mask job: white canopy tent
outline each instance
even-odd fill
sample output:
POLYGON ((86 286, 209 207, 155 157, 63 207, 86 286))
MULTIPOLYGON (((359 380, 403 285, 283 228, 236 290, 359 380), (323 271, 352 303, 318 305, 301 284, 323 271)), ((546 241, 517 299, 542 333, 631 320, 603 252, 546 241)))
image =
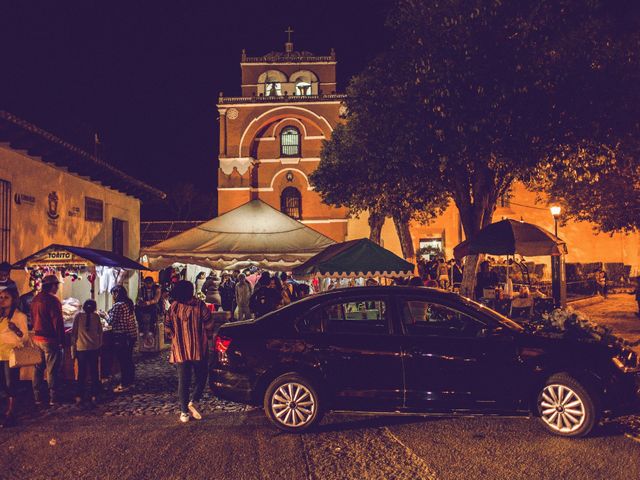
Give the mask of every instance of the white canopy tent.
POLYGON ((142 250, 142 255, 147 257, 150 268, 157 270, 165 268, 175 263, 192 264, 215 269, 232 269, 252 264, 269 270, 286 271, 302 263, 335 242, 327 237, 282 213, 260 200, 253 200, 220 216, 182 233, 174 237, 142 250))

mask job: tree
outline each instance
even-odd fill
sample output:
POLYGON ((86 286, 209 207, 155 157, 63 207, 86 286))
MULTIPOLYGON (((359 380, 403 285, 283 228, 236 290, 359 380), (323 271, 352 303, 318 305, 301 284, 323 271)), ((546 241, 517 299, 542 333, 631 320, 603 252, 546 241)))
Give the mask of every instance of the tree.
POLYGON ((618 231, 632 232, 640 229, 640 162, 636 161, 637 156, 618 158, 615 154, 607 155, 578 155, 568 157, 558 157, 542 165, 531 183, 532 188, 547 194, 550 202, 563 204, 563 221, 570 219, 593 222, 598 230, 611 233, 618 231))
MULTIPOLYGON (((399 0, 388 22, 395 34, 395 40, 352 84, 349 96, 377 99, 388 115, 393 112, 403 126, 404 148, 401 155, 370 157, 359 173, 383 186, 390 174, 392 184, 399 186, 437 183, 437 192, 446 192, 458 208, 466 238, 472 237, 491 221, 498 200, 516 179, 532 179, 541 163, 556 164, 563 155, 571 157, 581 148, 592 162, 594 152, 609 151, 638 136, 639 105, 637 88, 632 86, 638 79, 638 30, 634 4, 628 1, 606 2, 602 0, 539 0, 528 2, 506 2, 499 0, 447 0, 436 2, 425 0, 399 0), (608 93, 614 78, 617 84, 613 95, 608 93), (619 28, 620 19, 624 19, 625 28, 619 28)), ((356 115, 348 118, 349 124, 353 119, 374 130, 382 117, 371 109, 356 108, 356 115)), ((468 256, 463 283, 464 293, 471 294, 478 258, 468 256)), ((355 128, 347 131, 360 134, 367 128, 355 128)))
POLYGON ((353 79, 348 90, 346 123, 336 126, 330 141, 324 143, 319 168, 311 175, 311 181, 325 203, 336 206, 346 206, 354 216, 368 210, 371 240, 380 243, 381 230, 387 216, 393 219, 405 259, 415 257, 413 245, 409 230, 409 221, 414 220, 427 222, 441 214, 447 206, 448 197, 435 177, 427 179, 424 174, 412 175, 412 171, 422 168, 420 158, 415 157, 413 131, 406 126, 410 119, 409 115, 399 116, 389 115, 390 110, 405 102, 406 95, 401 90, 386 88, 384 75, 377 75, 378 65, 371 65, 364 74, 353 79))

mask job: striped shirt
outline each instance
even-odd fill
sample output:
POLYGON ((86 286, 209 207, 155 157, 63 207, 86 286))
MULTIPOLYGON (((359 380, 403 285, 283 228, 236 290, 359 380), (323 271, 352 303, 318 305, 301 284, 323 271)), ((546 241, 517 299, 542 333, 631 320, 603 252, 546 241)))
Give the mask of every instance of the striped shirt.
POLYGON ((134 310, 131 306, 124 302, 116 302, 109 311, 108 322, 111 325, 113 333, 123 333, 133 338, 137 338, 138 333, 134 310))
POLYGON ((169 361, 173 363, 181 363, 187 361, 198 361, 206 358, 208 345, 207 336, 213 329, 213 319, 211 313, 203 301, 197 299, 193 299, 186 303, 173 302, 164 320, 165 330, 171 338, 171 351, 169 361))

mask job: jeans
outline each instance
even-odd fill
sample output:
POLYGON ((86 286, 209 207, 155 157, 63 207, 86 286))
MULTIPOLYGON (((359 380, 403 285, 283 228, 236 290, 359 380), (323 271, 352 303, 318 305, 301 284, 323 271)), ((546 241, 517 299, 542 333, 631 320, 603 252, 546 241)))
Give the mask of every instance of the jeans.
POLYGON ((99 350, 89 350, 85 351, 77 351, 78 368, 77 397, 84 398, 86 380, 88 375, 90 386, 90 394, 93 398, 98 395, 100 386, 98 365, 99 355, 99 350))
POLYGON ((0 375, 3 378, 2 383, 2 389, 6 392, 8 396, 13 398, 16 397, 17 378, 16 377, 18 374, 19 368, 13 368, 13 369, 9 367, 9 361, 0 361, 0 375))
POLYGON ((121 385, 126 387, 133 384, 135 373, 135 368, 133 360, 133 350, 137 339, 127 336, 123 341, 121 345, 115 345, 114 348, 115 352, 114 352, 120 366, 121 372, 121 385))
POLYGON ((55 395, 57 384, 59 380, 59 373, 62 362, 63 354, 62 348, 58 344, 49 343, 33 342, 42 352, 42 361, 35 365, 32 385, 35 398, 39 400, 45 373, 48 386, 51 398, 55 395))
POLYGON ((195 388, 193 392, 192 401, 196 402, 201 399, 206 384, 208 369, 208 365, 207 358, 199 361, 188 361, 176 363, 178 378, 178 392, 180 407, 182 413, 188 413, 188 404, 190 400, 190 391, 192 375, 192 368, 195 374, 195 388))

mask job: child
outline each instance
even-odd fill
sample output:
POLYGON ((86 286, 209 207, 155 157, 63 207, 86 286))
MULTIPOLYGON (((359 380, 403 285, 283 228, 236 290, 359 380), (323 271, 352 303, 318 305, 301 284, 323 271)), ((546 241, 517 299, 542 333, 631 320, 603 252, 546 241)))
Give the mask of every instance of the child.
POLYGON ((85 388, 85 381, 88 374, 90 379, 90 394, 91 402, 95 402, 99 387, 99 378, 98 365, 99 351, 102 345, 102 325, 100 317, 96 314, 97 306, 95 300, 88 300, 84 302, 83 311, 78 313, 74 319, 72 334, 72 346, 75 350, 75 355, 78 361, 78 376, 76 402, 79 403, 84 400, 85 388))

